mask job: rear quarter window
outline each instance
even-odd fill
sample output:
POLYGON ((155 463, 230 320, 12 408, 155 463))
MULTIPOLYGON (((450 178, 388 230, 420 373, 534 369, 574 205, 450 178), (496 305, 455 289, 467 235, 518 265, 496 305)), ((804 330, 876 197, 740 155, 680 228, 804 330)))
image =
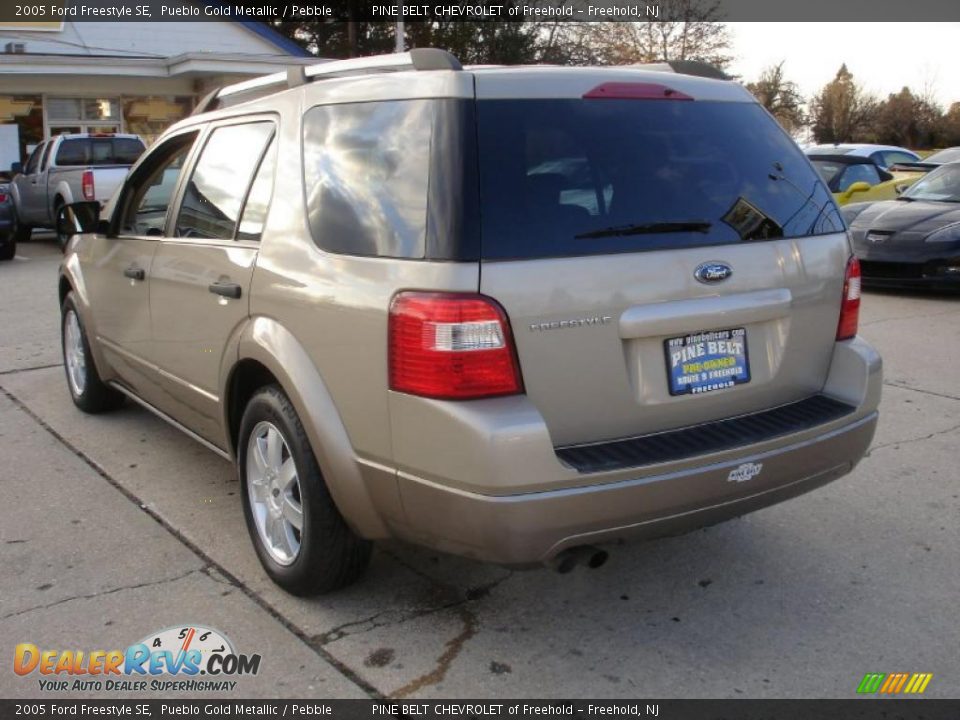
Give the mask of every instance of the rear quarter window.
POLYGON ((428 100, 403 100, 318 106, 307 111, 304 117, 303 171, 309 225, 316 245, 330 252, 368 256, 419 258, 424 257, 430 170, 430 143, 435 115, 435 102, 428 100))

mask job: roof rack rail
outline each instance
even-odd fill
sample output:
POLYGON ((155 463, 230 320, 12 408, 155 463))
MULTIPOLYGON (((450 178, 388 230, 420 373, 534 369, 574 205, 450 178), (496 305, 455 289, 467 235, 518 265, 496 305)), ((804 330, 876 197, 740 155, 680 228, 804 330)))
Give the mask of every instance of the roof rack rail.
POLYGON ((632 66, 649 70, 674 73, 730 81, 731 77, 718 67, 704 61, 694 60, 672 60, 658 63, 639 64, 632 66))
POLYGON ((217 89, 206 96, 198 103, 192 114, 197 114, 240 102, 251 100, 316 80, 409 70, 425 71, 436 70, 461 71, 462 67, 458 59, 447 51, 435 48, 416 48, 407 52, 317 63, 309 66, 294 66, 285 71, 252 79, 217 89))

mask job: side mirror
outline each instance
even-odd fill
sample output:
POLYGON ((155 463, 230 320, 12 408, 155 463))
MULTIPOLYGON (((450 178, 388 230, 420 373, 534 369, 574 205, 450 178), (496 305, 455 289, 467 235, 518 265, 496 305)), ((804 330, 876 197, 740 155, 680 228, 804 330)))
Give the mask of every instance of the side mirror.
POLYGON ((872 187, 866 182, 862 181, 858 181, 851 184, 843 193, 844 197, 848 198, 857 193, 869 191, 872 187))
POLYGON ((105 221, 100 221, 100 203, 96 201, 78 202, 63 206, 60 210, 56 219, 56 229, 59 236, 67 238, 75 234, 88 233, 97 233, 106 234, 109 224, 105 221))
POLYGON ((11 176, 17 175, 22 173, 22 169, 23 167, 21 162, 13 162, 10 167, 11 176))
POLYGON ((899 196, 900 195, 910 186, 903 184, 899 184, 894 186, 895 193, 899 196))

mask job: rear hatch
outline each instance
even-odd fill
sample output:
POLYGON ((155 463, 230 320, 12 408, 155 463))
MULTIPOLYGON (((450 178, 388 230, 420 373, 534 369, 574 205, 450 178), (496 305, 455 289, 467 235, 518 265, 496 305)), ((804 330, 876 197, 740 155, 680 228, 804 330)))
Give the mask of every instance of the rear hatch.
POLYGON ((641 435, 764 410, 818 393, 825 381, 835 339, 848 246, 843 225, 828 191, 803 155, 767 113, 732 85, 665 75, 658 82, 619 83, 598 89, 581 74, 562 85, 564 97, 527 97, 503 84, 503 76, 477 74, 477 115, 482 246, 481 292, 501 302, 511 321, 526 392, 545 418, 556 446, 641 435), (697 98, 700 87, 708 87, 710 99, 697 98))

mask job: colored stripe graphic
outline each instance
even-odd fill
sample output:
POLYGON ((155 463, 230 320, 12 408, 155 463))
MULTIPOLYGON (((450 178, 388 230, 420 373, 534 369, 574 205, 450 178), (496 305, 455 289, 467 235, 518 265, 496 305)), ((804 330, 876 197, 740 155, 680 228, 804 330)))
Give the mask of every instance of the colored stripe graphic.
POLYGON ((889 695, 898 694, 902 692, 906 694, 923 694, 933 677, 933 673, 866 673, 855 692, 862 694, 872 694, 876 693, 889 695))
POLYGON ((862 693, 871 694, 877 692, 886 675, 882 673, 867 673, 864 677, 857 689, 856 693, 862 693))

